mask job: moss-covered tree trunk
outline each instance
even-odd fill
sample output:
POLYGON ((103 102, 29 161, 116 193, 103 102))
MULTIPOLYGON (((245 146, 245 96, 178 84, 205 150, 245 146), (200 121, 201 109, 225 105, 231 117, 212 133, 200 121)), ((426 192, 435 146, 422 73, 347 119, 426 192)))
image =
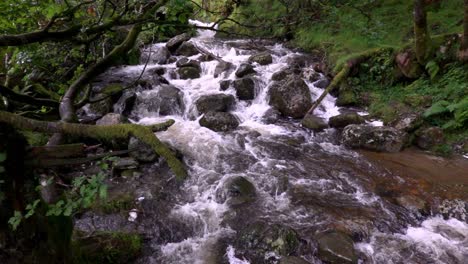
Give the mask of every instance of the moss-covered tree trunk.
POLYGON ((414 0, 414 13, 413 11, 414 19, 414 27, 415 45, 415 49, 416 57, 418 61, 421 65, 425 65, 428 59, 430 53, 430 49, 431 43, 429 32, 428 33, 427 16, 425 6, 425 0, 414 0))
POLYGON ((461 44, 459 52, 459 57, 461 61, 468 62, 468 0, 464 0, 464 18, 463 23, 464 31, 462 37, 461 44))

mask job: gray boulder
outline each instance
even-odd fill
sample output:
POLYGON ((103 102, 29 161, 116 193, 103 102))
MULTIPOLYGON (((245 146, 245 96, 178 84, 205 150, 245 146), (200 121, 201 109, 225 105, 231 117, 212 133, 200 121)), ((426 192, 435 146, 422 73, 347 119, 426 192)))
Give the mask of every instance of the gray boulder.
POLYGON ((177 72, 181 80, 182 79, 184 80, 189 79, 193 79, 200 78, 201 74, 201 70, 199 68, 193 67, 183 67, 177 69, 177 72))
POLYGON ((186 57, 183 57, 176 62, 176 66, 180 68, 187 67, 193 67, 199 69, 201 72, 201 67, 200 62, 199 62, 195 60, 190 60, 186 57))
POLYGON ((184 56, 188 57, 193 56, 199 54, 199 52, 198 50, 193 43, 189 42, 183 42, 179 48, 175 51, 175 55, 180 56, 184 56))
POLYGON ((253 55, 249 57, 248 61, 251 63, 255 62, 260 64, 261 65, 267 65, 272 63, 273 62, 272 55, 268 52, 262 52, 253 55))
POLYGON ((195 103, 197 110, 201 113, 206 113, 210 111, 219 112, 227 112, 235 104, 235 100, 234 96, 225 94, 215 94, 211 95, 205 95, 200 97, 195 103))
POLYGON ((327 88, 330 83, 330 81, 328 79, 324 78, 325 79, 321 79, 315 82, 314 81, 314 86, 318 88, 324 89, 327 88))
POLYGON ((342 134, 342 140, 344 145, 351 148, 361 148, 381 152, 398 152, 403 148, 405 143, 407 139, 407 135, 406 133, 391 127, 376 127, 368 125, 350 125, 345 127, 342 134))
POLYGON ((211 130, 218 132, 226 132, 234 129, 238 127, 239 126, 239 122, 238 120, 233 114, 224 112, 208 112, 204 114, 204 116, 200 119, 199 124, 202 126, 210 129, 211 130))
POLYGON ((268 92, 269 96, 269 104, 279 110, 283 116, 291 117, 296 118, 302 118, 310 108, 312 105, 311 94, 309 88, 300 77, 291 75, 282 81, 273 83, 268 92))
POLYGON ((246 77, 233 81, 233 87, 235 88, 236 92, 236 96, 241 100, 253 100, 255 97, 255 83, 252 78, 246 77))
POLYGON ((133 158, 141 162, 147 162, 147 163, 156 161, 159 157, 159 156, 152 148, 152 147, 143 142, 142 142, 136 138, 132 137, 131 136, 128 146, 128 150, 132 150, 129 155, 133 158))
POLYGON ((217 190, 216 194, 216 198, 218 202, 223 203, 227 201, 228 206, 238 206, 244 204, 253 202, 256 198, 256 190, 254 185, 248 180, 244 177, 240 176, 236 176, 231 178, 230 178, 225 182, 221 188, 217 190))
POLYGON ((407 132, 411 132, 419 128, 423 123, 423 119, 421 115, 422 114, 414 113, 409 113, 401 115, 396 121, 395 121, 388 125, 395 127, 397 129, 402 130, 407 132))
POLYGON ((354 124, 361 124, 365 123, 365 119, 361 116, 356 113, 344 113, 346 114, 341 114, 330 118, 329 123, 330 126, 336 128, 343 128, 349 125, 354 124))
POLYGON ((147 91, 138 96, 134 107, 134 111, 142 111, 147 112, 158 113, 163 116, 168 115, 181 114, 184 108, 183 97, 183 93, 177 88, 171 85, 162 84, 157 91, 147 91))
POLYGON ((166 64, 171 55, 171 54, 168 48, 164 46, 163 46, 153 50, 150 54, 149 50, 143 52, 141 58, 140 57, 140 61, 143 65, 148 60, 148 56, 150 56, 149 61, 150 64, 166 64))
POLYGON ((302 126, 317 132, 323 131, 324 129, 328 128, 328 125, 324 119, 316 116, 315 115, 307 114, 302 120, 301 122, 302 126))
POLYGON ((287 68, 274 73, 271 78, 274 81, 281 81, 285 79, 290 75, 297 75, 301 72, 294 71, 293 69, 287 68))
POLYGON ((127 123, 129 122, 127 118, 120 114, 114 113, 108 113, 96 122, 96 125, 113 125, 127 123))
POLYGON ((253 66, 247 63, 242 63, 238 68, 235 74, 238 78, 242 78, 243 77, 250 74, 255 74, 256 72, 253 67, 253 66))
POLYGON ((230 88, 232 81, 230 80, 222 80, 224 81, 220 81, 220 90, 223 91, 228 90, 230 88))
POLYGON ((183 33, 172 38, 166 43, 166 47, 172 52, 176 51, 184 42, 190 40, 191 36, 187 33, 183 33))
POLYGON ((299 257, 291 256, 287 256, 289 257, 284 257, 280 260, 279 264, 310 264, 310 263, 303 259, 299 257))
POLYGON ((436 146, 444 143, 445 141, 444 134, 442 129, 438 127, 430 127, 417 131, 416 136, 416 143, 419 148, 426 150, 428 150, 436 146))
POLYGON ((133 108, 137 97, 135 91, 125 90, 122 95, 117 102, 113 105, 113 109, 115 113, 121 114, 127 116, 129 115, 133 108))
POLYGON ((233 70, 234 67, 232 63, 224 61, 221 60, 217 65, 215 69, 214 76, 215 78, 219 77, 222 73, 225 73, 224 77, 225 76, 232 70, 233 70))
POLYGON ((317 239, 318 247, 318 255, 320 259, 326 263, 339 264, 358 264, 358 258, 354 248, 354 244, 351 238, 347 235, 341 232, 335 231, 329 231, 318 235, 317 239))

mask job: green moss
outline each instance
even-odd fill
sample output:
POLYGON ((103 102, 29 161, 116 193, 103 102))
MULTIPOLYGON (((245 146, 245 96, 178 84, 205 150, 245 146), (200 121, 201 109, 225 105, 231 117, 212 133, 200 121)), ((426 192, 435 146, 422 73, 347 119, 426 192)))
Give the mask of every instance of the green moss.
POLYGON ((28 131, 21 131, 22 135, 23 134, 27 141, 30 146, 43 146, 47 144, 49 137, 49 135, 43 133, 28 131))
POLYGON ((90 236, 80 235, 76 235, 72 243, 73 255, 73 263, 78 264, 102 264, 106 263, 119 264, 123 264, 130 263, 137 258, 141 251, 142 245, 142 240, 141 236, 135 233, 111 232, 97 232, 90 236))
POLYGON ((124 88, 122 84, 111 84, 107 86, 102 90, 102 92, 103 94, 110 95, 117 93, 123 90, 124 88))
POLYGON ((93 207, 94 210, 100 211, 106 214, 122 213, 125 212, 125 213, 130 210, 134 207, 134 198, 129 194, 122 194, 116 197, 98 201, 93 207))

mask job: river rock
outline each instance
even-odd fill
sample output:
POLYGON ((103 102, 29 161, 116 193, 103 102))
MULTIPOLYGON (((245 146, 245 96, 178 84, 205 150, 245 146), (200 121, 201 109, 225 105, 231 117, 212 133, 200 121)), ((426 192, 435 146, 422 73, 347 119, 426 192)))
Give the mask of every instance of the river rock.
POLYGON ((188 57, 193 56, 199 54, 199 52, 198 50, 193 43, 189 42, 183 42, 179 48, 175 51, 175 55, 180 56, 184 56, 188 57))
POLYGON ((200 97, 195 103, 197 110, 201 113, 206 113, 210 111, 219 112, 225 112, 229 111, 231 107, 235 104, 235 100, 234 96, 225 94, 214 94, 210 95, 205 95, 200 97))
POLYGON ((328 128, 328 125, 324 119, 316 116, 312 114, 307 114, 302 120, 301 122, 302 126, 317 132, 323 131, 324 129, 328 128))
POLYGON ((329 120, 329 124, 331 127, 338 128, 343 128, 349 125, 354 124, 361 124, 365 123, 365 119, 363 117, 356 113, 344 113, 346 114, 342 114, 335 116, 331 117, 329 120))
POLYGON ((198 68, 192 67, 184 67, 178 69, 177 72, 181 80, 182 79, 184 80, 189 79, 193 79, 200 78, 201 72, 202 71, 198 68))
POLYGON ((296 68, 303 68, 311 65, 311 64, 313 60, 310 56, 303 54, 293 54, 287 57, 286 63, 291 67, 296 68))
POLYGON ((358 259, 354 248, 354 244, 351 238, 347 235, 341 232, 335 231, 329 231, 318 235, 317 239, 318 247, 318 255, 320 259, 326 263, 337 264, 358 264, 358 259))
POLYGON ((248 77, 243 78, 239 79, 233 81, 233 87, 235 88, 236 92, 236 96, 241 100, 253 100, 255 97, 255 83, 252 78, 248 77))
POLYGON ((253 66, 247 63, 242 63, 238 68, 235 74, 238 78, 242 78, 243 77, 250 74, 255 74, 256 72, 253 67, 253 66))
POLYGON ((172 52, 176 51, 184 42, 190 40, 191 36, 187 33, 183 33, 172 38, 166 43, 166 47, 172 52))
POLYGON ((311 96, 309 88, 300 77, 290 75, 285 80, 278 82, 273 83, 268 92, 269 96, 269 104, 279 110, 283 116, 291 117, 296 118, 302 118, 310 108, 312 104, 311 96))
POLYGON ((148 59, 148 56, 150 56, 149 61, 149 63, 154 64, 158 64, 162 65, 167 63, 169 58, 170 58, 171 54, 168 48, 164 46, 160 46, 162 47, 158 47, 150 53, 149 50, 148 50, 143 53, 142 52, 142 57, 140 60, 141 64, 145 64, 148 59))
POLYGON ((218 132, 224 132, 232 130, 238 127, 239 126, 239 122, 238 120, 233 114, 224 112, 208 112, 204 114, 204 116, 200 119, 199 124, 202 126, 210 129, 211 130, 218 132))
POLYGON ((221 74, 226 72, 225 76, 232 70, 233 70, 234 67, 232 63, 221 60, 217 65, 215 69, 214 76, 216 78, 220 76, 221 74))
POLYGON ((407 138, 407 134, 394 128, 390 127, 376 127, 368 125, 350 125, 345 127, 342 134, 342 140, 344 145, 351 148, 361 148, 381 152, 396 152, 400 151, 403 147, 405 143, 407 138))
POLYGON ((96 117, 102 117, 111 111, 113 103, 111 98, 104 94, 100 94, 98 95, 93 97, 92 100, 98 100, 100 101, 94 103, 88 104, 88 111, 86 111, 88 115, 96 117), (104 98, 105 96, 106 98, 101 100, 101 98, 104 98))
POLYGON ((150 69, 149 68, 148 73, 151 75, 157 75, 161 76, 165 74, 166 72, 166 68, 161 67, 158 67, 150 69))
POLYGON ((129 122, 127 118, 120 114, 114 113, 109 113, 107 114, 96 122, 96 125, 113 125, 127 123, 129 122))
POLYGON ((220 89, 221 91, 225 91, 229 89, 231 85, 232 81, 230 80, 223 80, 221 81, 220 82, 220 89))
POLYGON ((141 162, 145 162, 148 163, 156 161, 159 157, 159 155, 154 151, 152 147, 145 143, 134 137, 131 137, 129 141, 128 148, 130 150, 132 150, 129 155, 133 158, 141 162))
POLYGON ((283 69, 273 74, 271 79, 274 81, 281 81, 285 79, 290 75, 299 75, 301 71, 300 70, 296 70, 291 68, 285 68, 287 69, 283 69))
POLYGON ((228 206, 238 206, 244 204, 253 202, 256 198, 256 190, 254 185, 248 180, 244 177, 240 176, 232 177, 225 181, 221 189, 218 189, 216 193, 216 198, 218 202, 223 203, 227 201, 228 206))
POLYGON ((137 161, 133 158, 117 158, 112 164, 112 168, 116 170, 123 170, 134 169, 138 168, 139 165, 137 161))
POLYGON ((186 57, 183 57, 176 62, 176 66, 180 68, 187 67, 193 67, 199 69, 201 72, 201 67, 200 62, 199 62, 195 60, 190 60, 186 57))
POLYGON ((411 211, 419 212, 423 212, 426 208, 426 202, 423 200, 413 195, 404 195, 396 198, 396 200, 397 204, 411 211))
POLYGON ((392 126, 396 128, 397 129, 402 130, 407 132, 411 132, 419 128, 423 123, 423 119, 421 115, 422 114, 414 113, 409 113, 401 116, 394 122, 393 122, 389 125, 392 126))
POLYGON ((113 109, 115 113, 121 114, 127 116, 129 115, 133 108, 137 97, 135 92, 130 90, 126 90, 115 104, 114 103, 113 109))
POLYGON ((291 256, 287 256, 289 257, 284 257, 280 260, 279 264, 310 264, 310 263, 303 259, 299 257, 291 256))
POLYGON ((315 87, 322 89, 323 89, 327 88, 330 83, 330 81, 328 79, 324 78, 322 79, 321 79, 313 83, 315 87))
POLYGON ((146 91, 137 97, 134 108, 134 111, 140 111, 154 113, 158 113, 163 116, 167 115, 171 115, 178 114, 182 113, 184 108, 183 97, 183 93, 177 88, 175 86, 163 84, 155 91, 146 91))
POLYGON ((251 63, 255 62, 261 65, 267 65, 272 63, 273 62, 272 55, 268 52, 262 52, 253 55, 249 57, 248 61, 251 63))
POLYGON ((421 149, 428 150, 438 145, 443 144, 445 140, 444 138, 444 134, 442 129, 438 127, 429 127, 416 132, 416 142, 417 146, 421 148, 421 149))
POLYGON ((262 117, 262 121, 266 123, 267 124, 272 124, 276 123, 279 119, 281 115, 281 114, 277 109, 271 108, 267 110, 262 117))

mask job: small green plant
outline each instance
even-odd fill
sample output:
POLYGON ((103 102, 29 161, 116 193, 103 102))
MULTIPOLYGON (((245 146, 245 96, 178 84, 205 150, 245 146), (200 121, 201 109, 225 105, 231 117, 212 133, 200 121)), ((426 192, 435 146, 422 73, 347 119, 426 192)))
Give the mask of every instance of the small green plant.
POLYGON ((436 77, 440 70, 440 68, 438 64, 434 61, 429 61, 426 65, 425 67, 430 76, 431 81, 432 80, 436 77))
POLYGON ((468 122, 468 97, 466 97, 458 102, 452 104, 445 100, 439 101, 434 104, 428 109, 425 111, 424 116, 425 118, 435 122, 442 120, 442 128, 448 130, 454 130, 459 129, 465 126, 468 122))

